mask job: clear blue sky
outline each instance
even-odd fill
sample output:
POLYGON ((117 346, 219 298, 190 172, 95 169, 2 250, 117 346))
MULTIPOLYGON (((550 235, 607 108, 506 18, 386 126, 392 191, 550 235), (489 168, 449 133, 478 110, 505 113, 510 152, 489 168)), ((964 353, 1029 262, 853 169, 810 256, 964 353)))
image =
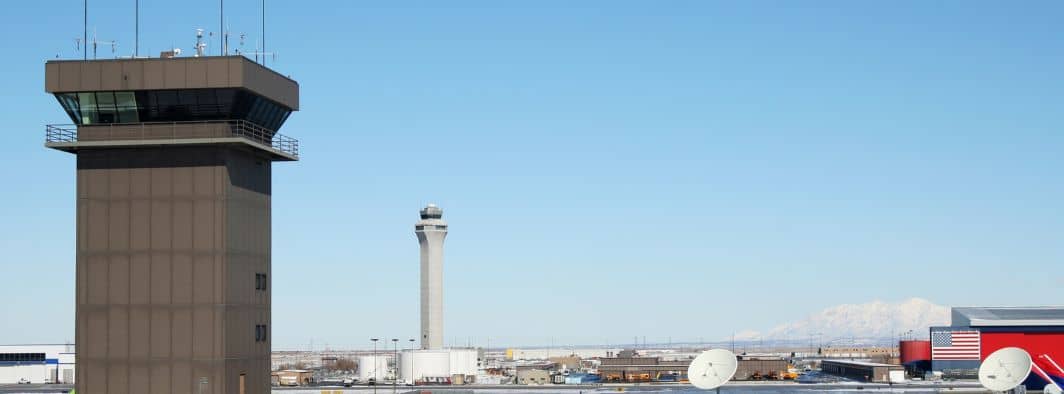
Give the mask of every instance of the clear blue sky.
MULTIPOLYGON (((365 347, 370 336, 415 338, 418 328, 418 256, 412 227, 424 203, 439 202, 451 226, 446 255, 446 340, 486 344, 616 343, 647 335, 648 341, 718 339, 744 329, 762 330, 835 304, 923 297, 944 305, 1059 304, 1064 298, 1064 77, 1064 2, 903 1, 885 2, 650 1, 399 2, 270 0, 268 47, 280 53, 273 67, 301 82, 302 110, 291 117, 282 132, 300 138, 303 161, 274 165, 273 339, 276 348, 303 346, 365 347)), ((44 124, 67 121, 55 99, 43 92, 44 60, 75 57, 73 39, 81 35, 81 0, 63 0, 6 6, 2 21, 4 140, 0 147, 0 274, 0 343, 57 342, 73 339, 74 281, 74 156, 42 148, 44 124)), ((191 53, 195 27, 218 30, 217 1, 142 1, 142 53, 154 54, 173 44, 191 53)), ((119 40, 119 53, 132 52, 132 0, 93 0, 90 22, 102 39, 119 40)), ((258 39, 258 0, 227 0, 232 29, 258 39)))

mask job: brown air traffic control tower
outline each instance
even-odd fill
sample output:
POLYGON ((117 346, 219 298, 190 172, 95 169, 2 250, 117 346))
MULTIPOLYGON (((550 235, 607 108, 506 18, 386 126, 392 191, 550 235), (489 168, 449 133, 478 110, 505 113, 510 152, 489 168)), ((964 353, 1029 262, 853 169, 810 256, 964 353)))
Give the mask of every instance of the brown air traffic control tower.
POLYGON ((54 95, 75 125, 48 125, 45 146, 77 155, 76 320, 76 388, 79 393, 227 394, 264 393, 270 392, 271 316, 271 162, 298 160, 298 142, 276 133, 291 112, 298 109, 298 83, 241 56, 183 58, 52 61, 46 63, 46 91, 54 95))

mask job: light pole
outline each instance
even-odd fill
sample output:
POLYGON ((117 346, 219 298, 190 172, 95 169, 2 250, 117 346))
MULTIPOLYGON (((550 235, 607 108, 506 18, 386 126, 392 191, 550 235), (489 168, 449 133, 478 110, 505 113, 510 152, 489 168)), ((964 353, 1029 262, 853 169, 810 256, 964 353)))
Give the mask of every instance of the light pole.
POLYGON ((377 378, 376 380, 378 363, 377 360, 377 342, 380 338, 371 338, 374 347, 373 354, 373 367, 372 371, 373 387, 373 392, 376 393, 377 389, 377 378))
POLYGON ((398 357, 397 346, 398 338, 392 338, 393 346, 393 350, 395 370, 395 376, 393 376, 393 394, 397 394, 397 386, 399 362, 398 357))
POLYGON ((409 338, 410 346, 411 372, 411 385, 416 387, 416 375, 415 362, 416 358, 414 352, 414 345, 415 339, 411 338, 410 340, 409 338))

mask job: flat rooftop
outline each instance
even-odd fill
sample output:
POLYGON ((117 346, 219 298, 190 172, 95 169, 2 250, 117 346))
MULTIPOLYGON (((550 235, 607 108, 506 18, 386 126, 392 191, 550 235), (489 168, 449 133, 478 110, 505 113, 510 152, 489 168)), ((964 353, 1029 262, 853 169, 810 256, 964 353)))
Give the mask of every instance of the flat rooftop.
POLYGON ((952 307, 952 326, 957 327, 965 326, 972 327, 1032 326, 1064 326, 1064 306, 1044 306, 1041 307, 952 307))
POLYGON ((902 365, 868 362, 864 361, 846 360, 830 359, 828 360, 824 360, 821 362, 829 362, 838 364, 858 366, 869 367, 891 367, 902 368, 902 365))

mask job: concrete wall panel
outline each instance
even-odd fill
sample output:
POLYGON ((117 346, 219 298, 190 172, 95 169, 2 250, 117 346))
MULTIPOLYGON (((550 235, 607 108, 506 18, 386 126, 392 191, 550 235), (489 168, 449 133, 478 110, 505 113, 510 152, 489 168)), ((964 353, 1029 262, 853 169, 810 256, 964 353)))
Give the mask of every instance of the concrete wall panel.
POLYGON ((189 63, 185 61, 168 61, 162 62, 164 65, 164 75, 163 73, 164 86, 169 89, 183 89, 187 88, 187 66, 189 63))
POLYGON ((82 300, 85 304, 94 305, 104 305, 107 303, 108 291, 107 281, 109 273, 109 258, 105 255, 98 254, 87 257, 85 265, 86 271, 87 299, 82 300))
MULTIPOLYGON (((112 199, 109 207, 107 228, 108 232, 107 238, 108 244, 108 250, 129 250, 131 216, 130 215, 130 204, 128 199, 112 199)), ((111 178, 127 178, 117 176, 111 178)))
POLYGON ((193 283, 192 272, 192 255, 185 253, 176 253, 172 255, 172 276, 171 278, 173 299, 171 303, 186 305, 192 302, 193 283))
POLYGON ((75 91, 97 91, 101 90, 101 63, 95 62, 85 62, 80 64, 80 72, 78 81, 80 81, 79 88, 75 91))
POLYGON ((78 392, 87 393, 108 393, 107 382, 108 373, 104 363, 99 361, 86 361, 77 362, 77 375, 76 379, 78 392))
POLYGON ((108 299, 108 303, 112 305, 128 305, 130 301, 130 277, 129 279, 130 270, 129 257, 126 255, 110 255, 110 266, 108 272, 107 291, 109 295, 108 299))
MULTIPOLYGON (((120 87, 124 84, 122 63, 118 62, 100 62, 100 87, 120 87)), ((117 89, 106 89, 109 90, 119 90, 117 89)))
POLYGON ((151 246, 150 240, 151 228, 151 204, 149 200, 145 199, 138 199, 130 201, 130 223, 129 246, 131 251, 145 252, 149 250, 151 246))
POLYGON ((169 250, 173 242, 172 237, 172 200, 167 200, 153 199, 151 202, 151 217, 150 221, 151 225, 150 231, 151 237, 151 249, 156 250, 169 250))
POLYGON ((186 393, 174 392, 171 391, 171 372, 170 365, 165 363, 157 363, 152 365, 151 370, 151 379, 150 383, 151 389, 150 394, 184 394, 186 393))
POLYGON ((101 359, 105 359, 107 355, 107 346, 108 342, 107 327, 108 318, 107 309, 98 307, 87 308, 83 311, 85 315, 86 323, 86 332, 84 345, 78 344, 78 353, 84 352, 88 355, 93 355, 88 359, 95 361, 101 359))
POLYGON ((169 358, 171 355, 170 349, 171 345, 171 327, 170 310, 162 308, 153 308, 151 312, 151 324, 150 341, 151 343, 150 354, 152 358, 169 358))
POLYGON ((167 253, 153 253, 151 256, 151 304, 169 304, 171 301, 171 283, 173 272, 171 265, 171 256, 167 253))
POLYGON ((232 86, 230 82, 229 73, 229 60, 225 58, 211 57, 212 58, 207 58, 206 63, 207 70, 205 83, 207 87, 216 88, 232 86))
POLYGON ((220 355, 213 352, 214 339, 214 335, 222 335, 214 330, 213 320, 214 318, 213 313, 214 309, 210 306, 196 306, 193 310, 193 325, 192 332, 198 333, 192 340, 192 356, 196 359, 214 359, 220 355))
POLYGON ((223 278, 214 278, 214 261, 213 256, 198 254, 194 256, 193 277, 193 303, 198 305, 203 304, 214 304, 216 299, 214 295, 215 281, 223 278))
POLYGON ((165 69, 165 62, 144 62, 143 67, 144 77, 143 88, 150 90, 166 88, 166 80, 164 79, 165 69))
POLYGON ((108 308, 107 339, 107 358, 120 360, 128 358, 128 346, 129 326, 128 309, 125 307, 112 306, 108 308))
POLYGON ((173 308, 172 316, 173 320, 172 345, 172 354, 174 358, 187 359, 192 356, 192 314, 190 308, 182 306, 173 308))
POLYGON ((84 246, 85 252, 105 252, 108 247, 108 236, 107 225, 109 221, 108 214, 108 205, 105 199, 91 199, 84 202, 87 207, 87 242, 84 246))
POLYGON ((145 363, 132 363, 129 367, 129 393, 152 393, 150 383, 150 367, 145 363))
POLYGON ((191 371, 191 367, 189 362, 185 360, 175 361, 172 364, 172 391, 175 393, 196 393, 191 371))
POLYGON ((145 89, 144 84, 144 67, 145 63, 141 62, 122 62, 123 81, 121 90, 140 90, 145 89))
POLYGON ((189 252, 192 248, 193 229, 192 224, 193 220, 192 203, 189 199, 173 199, 173 223, 171 236, 172 238, 172 246, 173 250, 178 251, 189 252))
POLYGON ((130 303, 136 305, 144 305, 150 302, 151 261, 150 254, 146 253, 137 253, 130 256, 130 303))
MULTIPOLYGON (((129 356, 131 360, 135 360, 146 361, 150 356, 150 351, 151 315, 150 308, 143 306, 134 306, 130 308, 129 321, 129 356)), ((144 371, 146 377, 147 371, 144 371)))
POLYGON ((206 58, 200 58, 187 62, 187 73, 186 80, 187 86, 207 86, 208 77, 207 73, 208 69, 208 62, 206 58))
POLYGON ((148 198, 152 196, 151 168, 139 167, 134 167, 129 169, 130 175, 130 197, 139 199, 148 198))
POLYGON ((45 92, 58 92, 60 87, 60 63, 46 63, 45 72, 45 92))

